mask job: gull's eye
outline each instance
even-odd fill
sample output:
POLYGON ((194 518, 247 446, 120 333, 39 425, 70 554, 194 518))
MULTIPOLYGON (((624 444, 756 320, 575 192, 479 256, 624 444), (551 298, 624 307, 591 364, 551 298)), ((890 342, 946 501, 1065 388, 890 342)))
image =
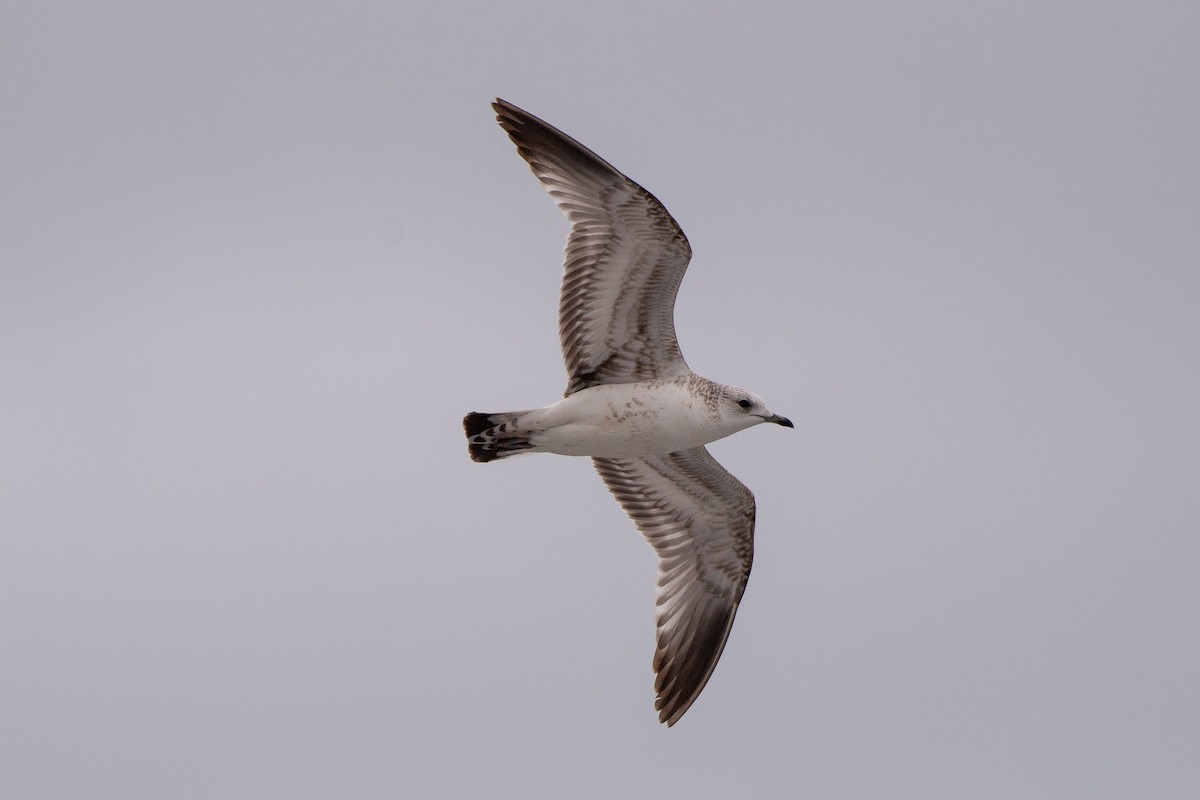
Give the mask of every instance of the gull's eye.
POLYGON ((747 398, 743 398, 738 401, 738 405, 743 409, 747 409, 751 407, 751 403, 747 398))

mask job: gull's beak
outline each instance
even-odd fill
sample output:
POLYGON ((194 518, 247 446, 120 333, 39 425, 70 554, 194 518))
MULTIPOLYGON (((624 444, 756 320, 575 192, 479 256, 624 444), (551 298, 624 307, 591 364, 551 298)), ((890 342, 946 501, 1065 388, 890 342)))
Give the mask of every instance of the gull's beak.
POLYGON ((794 428, 793 423, 785 417, 773 413, 772 415, 763 417, 765 421, 774 423, 789 428, 794 428))

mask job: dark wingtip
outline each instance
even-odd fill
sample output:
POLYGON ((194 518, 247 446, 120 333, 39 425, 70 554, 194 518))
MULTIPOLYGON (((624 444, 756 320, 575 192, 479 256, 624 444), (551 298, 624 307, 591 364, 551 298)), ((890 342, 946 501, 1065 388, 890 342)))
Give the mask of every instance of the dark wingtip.
POLYGON ((514 126, 523 123, 525 119, 532 116, 527 112, 515 105, 501 98, 496 98, 491 106, 497 117, 497 121, 507 130, 514 126))

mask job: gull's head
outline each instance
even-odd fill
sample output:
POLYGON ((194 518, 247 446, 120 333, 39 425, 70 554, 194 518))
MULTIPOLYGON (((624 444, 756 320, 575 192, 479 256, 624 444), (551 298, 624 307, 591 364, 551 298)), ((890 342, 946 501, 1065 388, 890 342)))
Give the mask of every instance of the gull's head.
POLYGON ((793 429, 793 423, 788 419, 770 411, 761 397, 752 392, 731 387, 722 395, 719 412, 722 420, 734 426, 738 429, 742 429, 766 422, 776 424, 793 429))

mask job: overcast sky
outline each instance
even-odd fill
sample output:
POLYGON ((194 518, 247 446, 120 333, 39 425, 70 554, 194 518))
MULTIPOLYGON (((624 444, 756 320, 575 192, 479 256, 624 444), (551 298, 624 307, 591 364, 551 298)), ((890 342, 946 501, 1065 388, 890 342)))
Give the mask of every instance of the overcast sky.
POLYGON ((1197 798, 1200 781, 1200 4, 1179 3, 558 3, 11 3, 0 13, 0 796, 8 798, 452 798, 456 797, 1197 798), (653 713, 653 555, 584 460, 542 455, 485 465, 467 459, 461 415, 551 404, 565 387, 554 318, 565 222, 496 124, 488 104, 497 94, 566 130, 661 198, 696 250, 676 314, 684 354, 700 374, 753 389, 797 428, 757 427, 710 448, 759 498, 755 568, 726 652, 702 697, 672 730, 653 713))

